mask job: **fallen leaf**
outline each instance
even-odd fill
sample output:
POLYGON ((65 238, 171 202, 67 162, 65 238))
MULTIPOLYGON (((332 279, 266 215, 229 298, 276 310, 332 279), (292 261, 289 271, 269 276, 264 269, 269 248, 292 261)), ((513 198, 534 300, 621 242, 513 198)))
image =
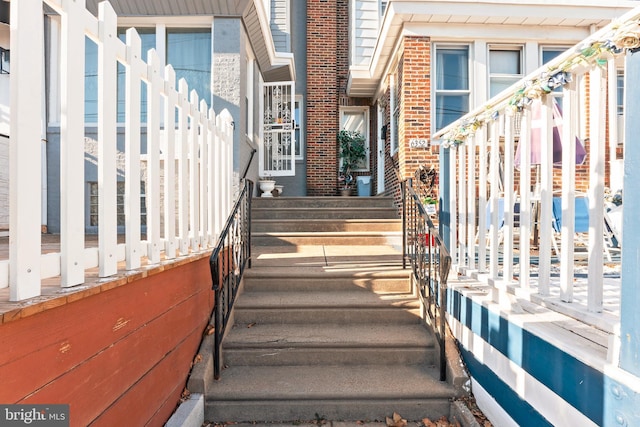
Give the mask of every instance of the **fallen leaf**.
POLYGON ((256 325, 256 322, 253 322, 249 324, 248 323, 247 328, 250 328, 256 325))
POLYGON ((422 421, 425 427, 437 427, 435 423, 428 418, 423 418, 422 421))
POLYGON ((388 427, 403 427, 407 425, 407 421, 401 417, 398 413, 394 412, 393 417, 393 418, 386 417, 386 422, 388 427))
POLYGON ((193 364, 196 364, 202 361, 203 358, 201 354, 198 354, 194 359, 193 364))
POLYGON ((214 326, 209 324, 206 328, 205 331, 205 335, 209 336, 215 332, 215 330, 214 326))

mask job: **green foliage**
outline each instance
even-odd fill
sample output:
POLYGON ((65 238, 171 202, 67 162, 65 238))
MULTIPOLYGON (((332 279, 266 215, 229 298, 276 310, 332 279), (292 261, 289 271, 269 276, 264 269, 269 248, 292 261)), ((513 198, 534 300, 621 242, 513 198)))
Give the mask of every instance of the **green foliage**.
POLYGON ((342 130, 338 133, 339 155, 342 161, 341 172, 345 177, 350 174, 352 169, 357 168, 358 164, 366 158, 365 136, 360 133, 355 131, 342 130))

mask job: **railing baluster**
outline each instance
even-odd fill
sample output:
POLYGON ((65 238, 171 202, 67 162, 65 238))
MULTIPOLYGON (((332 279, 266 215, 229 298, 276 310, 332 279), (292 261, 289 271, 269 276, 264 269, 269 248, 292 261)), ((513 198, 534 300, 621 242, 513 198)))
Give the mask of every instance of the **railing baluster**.
POLYGON ((576 150, 575 145, 577 118, 577 101, 576 84, 575 80, 564 87, 563 96, 563 130, 562 141, 572 141, 563 146, 562 167, 562 216, 561 239, 560 292, 560 299, 565 302, 573 302, 574 250, 575 210, 575 158, 576 150))
POLYGON ((476 148, 475 143, 476 139, 474 135, 469 138, 468 145, 467 161, 468 167, 468 180, 469 184, 467 187, 467 209, 468 213, 467 220, 467 235, 468 241, 467 246, 468 258, 467 265, 472 271, 476 266, 476 245, 475 241, 477 232, 481 232, 482 229, 476 226, 476 160, 476 148))
POLYGON ((503 245, 504 251, 503 266, 503 279, 506 285, 512 284, 514 275, 514 246, 514 210, 515 205, 514 188, 514 157, 515 153, 514 146, 514 114, 510 111, 503 111, 505 135, 505 140, 504 145, 505 149, 504 164, 504 212, 503 245))
POLYGON ((603 286, 604 220, 604 205, 605 153, 606 87, 606 76, 602 67, 594 67, 590 73, 590 111, 591 115, 590 122, 590 145, 589 181, 588 199, 589 203, 588 270, 587 308, 590 312, 601 312, 603 304, 603 286))
POLYGON ((530 109, 524 108, 521 113, 520 152, 520 213, 519 218, 520 222, 519 249, 519 284, 521 288, 529 289, 530 285, 530 249, 531 227, 531 131, 531 118, 530 109))
POLYGON ((485 126, 482 126, 476 133, 479 144, 479 158, 478 201, 478 225, 479 229, 478 236, 478 271, 482 273, 486 272, 486 259, 487 251, 486 247, 487 219, 486 213, 487 201, 487 131, 485 126))

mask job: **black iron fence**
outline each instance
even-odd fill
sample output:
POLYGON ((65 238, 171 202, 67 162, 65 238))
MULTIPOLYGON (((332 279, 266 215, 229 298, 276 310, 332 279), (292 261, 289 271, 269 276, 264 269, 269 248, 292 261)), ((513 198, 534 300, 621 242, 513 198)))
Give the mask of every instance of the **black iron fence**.
POLYGON ((446 356, 445 352, 447 280, 451 265, 451 257, 442 239, 427 210, 427 205, 415 189, 413 179, 407 179, 403 186, 403 197, 404 205, 403 209, 404 239, 404 258, 410 261, 416 283, 427 313, 437 338, 440 350, 440 381, 446 380, 446 356))
POLYGON ((212 288, 215 293, 214 322, 214 378, 219 380, 221 368, 221 344, 238 291, 245 267, 251 268, 251 227, 250 223, 251 215, 251 200, 253 192, 253 181, 243 180, 244 184, 232 211, 221 233, 217 245, 210 256, 210 265, 212 281, 212 288))
POLYGON ((452 260, 444 242, 432 220, 430 215, 437 216, 437 213, 427 211, 436 209, 434 185, 436 177, 435 171, 431 169, 418 168, 416 172, 416 179, 403 179, 392 157, 389 156, 400 187, 402 208, 403 245, 403 268, 406 268, 407 261, 410 261, 414 278, 417 284, 420 296, 439 344, 440 376, 441 381, 446 381, 446 353, 445 349, 446 329, 447 281, 452 260))

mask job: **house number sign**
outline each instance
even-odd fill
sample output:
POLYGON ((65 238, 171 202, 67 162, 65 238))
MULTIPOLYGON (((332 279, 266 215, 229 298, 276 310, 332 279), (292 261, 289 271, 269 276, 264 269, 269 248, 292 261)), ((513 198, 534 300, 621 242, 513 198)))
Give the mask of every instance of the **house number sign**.
POLYGON ((429 139, 425 138, 411 138, 409 141, 409 147, 412 148, 429 148, 429 139))

